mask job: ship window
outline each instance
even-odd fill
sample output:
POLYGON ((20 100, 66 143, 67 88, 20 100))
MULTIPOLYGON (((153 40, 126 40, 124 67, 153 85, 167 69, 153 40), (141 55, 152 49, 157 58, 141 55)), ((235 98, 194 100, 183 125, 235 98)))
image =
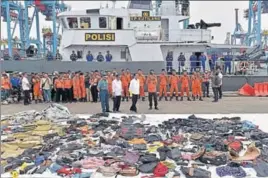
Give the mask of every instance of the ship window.
POLYGON ((91 21, 90 17, 81 17, 80 20, 80 28, 85 28, 86 29, 91 28, 91 21))
POLYGON ((65 20, 66 19, 61 18, 61 22, 63 26, 63 28, 67 28, 67 26, 65 20))
POLYGON ((71 17, 69 18, 67 18, 68 24, 70 29, 71 28, 78 28, 78 22, 77 18, 71 17))
POLYGON ((106 17, 99 17, 99 28, 107 28, 107 21, 106 17))

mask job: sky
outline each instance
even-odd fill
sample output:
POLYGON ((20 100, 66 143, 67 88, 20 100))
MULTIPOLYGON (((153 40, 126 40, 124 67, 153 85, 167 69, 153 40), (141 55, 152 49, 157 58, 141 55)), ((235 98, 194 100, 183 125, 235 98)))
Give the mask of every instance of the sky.
MULTIPOLYGON (((194 23, 199 22, 201 18, 208 23, 222 23, 221 27, 216 27, 212 28, 212 34, 214 37, 213 43, 224 43, 226 37, 226 33, 229 32, 233 33, 235 26, 235 8, 239 8, 239 21, 245 31, 247 31, 247 20, 243 18, 243 11, 248 8, 248 1, 190 1, 190 23, 194 23)), ((100 3, 104 7, 108 1, 66 1, 66 4, 71 6, 72 10, 80 10, 100 7, 100 3)), ((263 14, 262 17, 262 29, 268 29, 268 15, 263 14)), ((45 27, 52 26, 52 22, 44 21, 45 17, 40 14, 40 24, 45 27)), ((1 30, 2 32, 2 38, 7 38, 7 32, 6 23, 2 22, 1 30)), ((128 1, 118 1, 115 7, 122 7, 127 5, 128 1)), ((36 36, 35 29, 35 22, 34 22, 31 33, 33 38, 36 36)), ((19 31, 17 30, 14 36, 19 36, 19 31)))

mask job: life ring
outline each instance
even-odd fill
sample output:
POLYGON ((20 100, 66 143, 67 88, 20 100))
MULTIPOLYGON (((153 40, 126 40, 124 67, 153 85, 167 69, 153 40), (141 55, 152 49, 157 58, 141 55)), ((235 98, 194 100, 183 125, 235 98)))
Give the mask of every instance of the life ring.
POLYGON ((239 68, 240 70, 244 70, 249 69, 249 63, 246 61, 242 61, 241 63, 240 61, 239 68))

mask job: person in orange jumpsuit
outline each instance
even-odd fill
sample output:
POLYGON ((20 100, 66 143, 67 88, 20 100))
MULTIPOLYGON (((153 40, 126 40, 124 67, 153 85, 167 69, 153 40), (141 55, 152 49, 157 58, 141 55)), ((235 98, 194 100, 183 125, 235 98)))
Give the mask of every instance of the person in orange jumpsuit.
POLYGON ((60 75, 55 79, 54 86, 55 90, 56 88, 56 102, 60 102, 60 101, 64 100, 64 96, 63 93, 64 95, 63 89, 64 85, 63 84, 63 77, 64 76, 60 75))
POLYGON ((1 79, 1 84, 2 82, 1 88, 4 100, 5 99, 7 99, 9 97, 11 88, 12 88, 11 85, 10 79, 6 73, 3 73, 1 79))
POLYGON ((147 78, 146 83, 148 87, 148 91, 149 105, 149 110, 152 110, 152 105, 153 105, 152 101, 154 98, 154 106, 156 110, 158 110, 157 93, 157 76, 155 75, 153 70, 151 70, 149 76, 147 78))
POLYGON ((168 79, 168 75, 167 77, 165 69, 162 69, 162 72, 160 76, 159 77, 159 101, 161 101, 164 94, 164 96, 166 101, 168 101, 167 96, 167 91, 168 79))
POLYGON ((140 69, 138 69, 138 78, 140 85, 140 97, 142 97, 142 101, 145 101, 145 96, 144 87, 146 80, 146 78, 143 74, 142 70, 140 69))
POLYGON ((36 74, 33 78, 32 80, 33 84, 33 94, 35 102, 36 103, 38 103, 38 100, 41 104, 42 100, 43 96, 42 98, 42 92, 40 88, 40 82, 41 80, 38 74, 36 74))
POLYGON ((72 79, 70 78, 68 73, 65 73, 64 75, 63 84, 64 88, 63 86, 64 90, 64 101, 66 102, 70 102, 71 104, 72 100, 72 79))
POLYGON ((110 98, 112 95, 112 82, 114 78, 112 73, 108 71, 107 74, 108 87, 108 91, 110 98))
POLYGON ((169 78, 170 90, 170 102, 173 98, 174 94, 175 91, 176 100, 179 101, 178 97, 179 95, 178 85, 179 83, 179 77, 180 76, 176 75, 176 71, 174 70, 173 69, 172 74, 169 78))
POLYGON ((128 101, 129 95, 129 82, 130 82, 126 73, 124 69, 122 69, 121 72, 121 81, 122 85, 123 95, 122 101, 125 101, 125 98, 127 102, 128 101))
POLYGON ((181 87, 181 101, 183 101, 184 93, 185 91, 187 95, 187 100, 190 101, 191 101, 189 91, 189 83, 190 79, 189 76, 188 76, 186 71, 184 71, 182 76, 180 77, 181 87))
POLYGON ((75 100, 75 101, 79 101, 81 98, 81 92, 80 83, 79 72, 76 72, 74 77, 73 78, 73 83, 72 81, 73 85, 73 96, 75 100))
POLYGON ((126 75, 129 82, 130 85, 130 82, 132 79, 130 70, 127 68, 126 71, 126 75))
POLYGON ((79 83, 81 94, 80 101, 85 102, 86 102, 86 94, 85 81, 85 77, 83 73, 80 73, 79 78, 79 83))
POLYGON ((193 100, 194 100, 198 98, 199 98, 200 101, 203 101, 202 96, 202 84, 203 80, 200 74, 200 72, 197 72, 192 80, 192 88, 193 100), (194 92, 195 90, 195 94, 194 92))

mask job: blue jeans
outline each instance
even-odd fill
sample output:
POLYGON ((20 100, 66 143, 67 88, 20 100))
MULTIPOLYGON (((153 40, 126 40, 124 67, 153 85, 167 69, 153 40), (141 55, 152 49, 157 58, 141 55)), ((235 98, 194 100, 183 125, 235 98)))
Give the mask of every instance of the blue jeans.
POLYGON ((109 95, 108 90, 101 90, 99 96, 100 94, 100 98, 101 104, 102 112, 106 112, 109 111, 109 95))
POLYGON ((227 71, 227 67, 228 69, 228 73, 231 74, 231 63, 230 62, 226 62, 225 65, 225 74, 227 71))
POLYGON ((10 90, 3 89, 1 90, 2 94, 2 99, 5 100, 10 96, 10 90))
POLYGON ((51 91, 49 88, 48 90, 44 89, 43 90, 44 98, 46 102, 51 102, 51 91))

